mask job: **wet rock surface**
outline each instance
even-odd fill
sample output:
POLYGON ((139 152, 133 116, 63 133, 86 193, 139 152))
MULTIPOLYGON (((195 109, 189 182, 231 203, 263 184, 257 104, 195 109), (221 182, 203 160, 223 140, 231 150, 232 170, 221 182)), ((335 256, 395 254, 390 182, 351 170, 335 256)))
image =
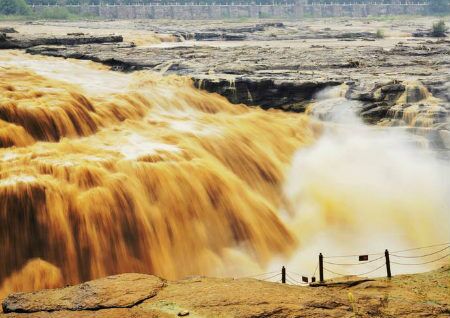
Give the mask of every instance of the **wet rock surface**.
POLYGON ((306 25, 295 23, 273 22, 262 22, 232 23, 224 21, 209 21, 208 23, 188 22, 181 23, 177 21, 172 21, 169 23, 162 21, 155 23, 151 23, 138 21, 134 23, 136 28, 143 29, 158 33, 169 34, 176 36, 183 40, 214 41, 234 41, 238 40, 259 41, 298 40, 313 39, 351 39, 376 38, 376 32, 367 31, 349 30, 343 32, 338 29, 326 28, 318 30, 312 28, 306 25))
MULTIPOLYGON (((45 34, 27 35, 23 35, 19 33, 9 32, 4 32, 5 36, 0 38, 0 49, 23 49, 35 46, 44 45, 59 45, 68 46, 93 43, 109 43, 122 42, 123 40, 122 36, 118 35, 95 36, 81 33, 69 34, 62 36, 56 36, 45 34)), ((1 35, 1 28, 0 33, 1 35)))
POLYGON ((0 33, 17 33, 17 32, 14 28, 10 27, 0 27, 0 33))
POLYGON ((9 313, 0 315, 2 317, 167 317, 354 317, 356 313, 360 317, 416 317, 421 316, 448 317, 449 309, 448 287, 450 283, 449 266, 428 273, 411 275, 400 275, 388 280, 383 278, 363 281, 357 284, 332 284, 311 288, 267 282, 251 279, 211 278, 197 277, 175 282, 163 282, 156 277, 140 274, 125 274, 102 279, 71 287, 34 293, 13 294, 4 301, 3 306, 9 313), (100 288, 93 292, 94 287, 100 288), (91 287, 85 289, 86 284, 91 287))
MULTIPOLYGON (((294 46, 272 47, 247 45, 232 47, 198 46, 146 47, 133 47, 126 44, 109 44, 65 46, 38 46, 27 49, 28 53, 91 60, 105 64, 122 71, 149 69, 156 71, 191 76, 197 87, 226 96, 232 103, 244 103, 248 105, 258 105, 264 108, 278 108, 289 111, 303 112, 306 106, 304 102, 313 100, 316 93, 325 88, 347 83, 349 89, 346 95, 348 99, 361 102, 358 112, 366 122, 375 124, 386 118, 396 119, 388 111, 399 102, 410 82, 419 81, 435 95, 440 97, 439 104, 445 111, 449 109, 448 89, 442 86, 450 80, 450 40, 399 43, 387 50, 381 47, 364 45, 331 47, 326 46, 302 48, 294 46)), ((409 98, 409 104, 422 102, 426 109, 429 102, 423 95, 421 98, 409 98)))
MULTIPOLYGON (((153 32, 157 34, 168 34, 182 42, 143 46, 128 42, 105 40, 101 43, 31 43, 26 41, 27 53, 90 60, 108 65, 118 71, 150 70, 163 73, 182 75, 191 77, 197 87, 226 96, 231 102, 259 106, 265 109, 274 108, 295 112, 304 112, 318 99, 316 94, 326 88, 344 86, 342 96, 352 102, 352 108, 366 123, 385 126, 400 126, 433 129, 439 131, 450 131, 448 112, 450 108, 450 40, 435 38, 413 38, 414 33, 418 30, 430 30, 431 19, 419 21, 393 21, 383 25, 371 21, 353 20, 285 22, 241 22, 237 23, 214 21, 209 23, 170 21, 135 21, 121 24, 121 28, 153 32), (381 25, 388 31, 385 38, 376 37, 381 25)), ((114 28, 113 24, 104 21, 86 26, 87 30, 114 28)), ((433 143, 440 146, 449 144, 441 138, 447 134, 432 131, 433 143)), ((78 25, 73 22, 64 24, 71 27, 78 25)), ((72 35, 73 39, 87 37, 72 35)))

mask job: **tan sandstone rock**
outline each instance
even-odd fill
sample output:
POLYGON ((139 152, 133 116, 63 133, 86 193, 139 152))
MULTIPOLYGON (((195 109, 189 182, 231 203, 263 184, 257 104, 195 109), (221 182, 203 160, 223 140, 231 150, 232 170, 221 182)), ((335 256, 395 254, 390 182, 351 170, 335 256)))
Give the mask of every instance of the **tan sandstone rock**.
POLYGON ((142 274, 124 274, 107 277, 73 286, 59 289, 45 290, 29 293, 17 293, 9 295, 4 301, 2 306, 5 313, 12 312, 25 312, 27 313, 45 311, 78 310, 96 310, 104 308, 122 308, 131 307, 139 303, 156 295, 165 284, 163 280, 154 276, 142 274))
POLYGON ((195 318, 206 317, 227 317, 250 318, 262 317, 345 318, 368 318, 379 317, 412 318, 422 317, 447 318, 450 311, 450 267, 446 266, 434 271, 420 274, 395 276, 391 279, 381 278, 370 280, 347 276, 340 284, 336 279, 312 287, 305 287, 250 279, 216 278, 199 277, 178 281, 164 281, 156 277, 142 274, 125 274, 97 280, 72 287, 29 293, 13 294, 5 300, 3 306, 9 313, 0 314, 0 318, 138 318, 171 317, 176 318, 182 316, 195 318))

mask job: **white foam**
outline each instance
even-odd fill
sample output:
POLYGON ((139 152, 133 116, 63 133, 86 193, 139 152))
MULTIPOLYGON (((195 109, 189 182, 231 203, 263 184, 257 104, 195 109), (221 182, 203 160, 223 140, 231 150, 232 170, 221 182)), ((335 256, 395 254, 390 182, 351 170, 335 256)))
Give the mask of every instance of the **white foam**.
POLYGON ((0 186, 7 186, 14 185, 18 183, 30 183, 36 181, 36 179, 34 176, 24 175, 19 175, 15 176, 11 176, 7 178, 3 179, 0 179, 0 186))
POLYGON ((120 143, 120 146, 104 146, 103 149, 107 150, 111 150, 122 154, 126 160, 134 160, 140 157, 147 155, 152 155, 156 154, 160 151, 167 152, 179 152, 180 148, 174 145, 167 144, 153 141, 145 137, 135 133, 128 135, 125 141, 120 143))

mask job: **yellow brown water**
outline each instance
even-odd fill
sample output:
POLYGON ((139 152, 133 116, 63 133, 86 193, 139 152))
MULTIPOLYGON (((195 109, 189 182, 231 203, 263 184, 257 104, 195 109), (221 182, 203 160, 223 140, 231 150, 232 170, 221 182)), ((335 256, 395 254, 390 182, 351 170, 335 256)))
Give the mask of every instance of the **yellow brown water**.
MULTIPOLYGON (((2 51, 0 60, 0 298, 10 292, 56 287, 123 272, 152 273, 172 280, 190 275, 248 275, 270 270, 279 270, 280 262, 297 271, 314 270, 318 252, 337 253, 378 252, 390 247, 398 249, 448 241, 449 165, 441 166, 411 150, 393 132, 383 136, 359 123, 351 126, 352 114, 344 113, 345 123, 329 131, 303 115, 233 105, 221 96, 195 89, 187 78, 144 72, 129 74, 114 73, 95 63, 32 56, 2 51)), ((316 101, 319 106, 345 108, 349 105, 341 95, 342 88, 336 88, 316 101)), ((394 267, 395 273, 404 272, 400 267, 394 267)))
POLYGON ((31 290, 71 284, 111 274, 126 272, 146 272, 173 279, 195 274, 219 274, 226 271, 226 266, 241 260, 243 251, 247 261, 264 267, 274 255, 289 255, 295 248, 298 241, 279 217, 278 212, 281 205, 281 183, 294 151, 303 145, 311 143, 317 133, 305 116, 266 111, 228 103, 224 98, 197 90, 188 79, 147 73, 121 74, 111 72, 89 63, 34 57, 8 51, 0 57, 0 246, 2 250, 0 261, 1 296, 13 290, 31 290))
POLYGON ((405 87, 405 91, 399 98, 396 103, 388 112, 388 116, 389 116, 395 119, 400 119, 409 126, 416 127, 432 127, 441 121, 439 114, 445 114, 446 112, 445 108, 441 105, 441 100, 433 96, 423 84, 417 81, 404 82, 405 87))

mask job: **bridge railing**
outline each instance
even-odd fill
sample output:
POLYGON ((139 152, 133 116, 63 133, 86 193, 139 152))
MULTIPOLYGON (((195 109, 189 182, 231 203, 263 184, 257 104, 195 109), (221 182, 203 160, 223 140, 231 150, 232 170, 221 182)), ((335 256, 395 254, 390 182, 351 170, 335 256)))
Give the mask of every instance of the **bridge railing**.
MULTIPOLYGON (((153 3, 144 3, 140 2, 123 4, 117 4, 115 3, 111 4, 107 3, 89 4, 62 4, 54 3, 32 4, 29 6, 36 7, 59 7, 63 6, 68 7, 76 7, 85 6, 94 7, 117 6, 191 6, 296 6, 295 1, 275 1, 271 3, 264 2, 240 2, 235 2, 228 3, 214 2, 173 2, 161 3, 157 2, 153 3)), ((358 2, 353 2, 350 0, 346 2, 329 1, 325 2, 311 2, 305 5, 308 6, 349 6, 372 5, 395 6, 428 6, 430 2, 425 0, 407 1, 399 3, 386 3, 382 1, 358 2)))

